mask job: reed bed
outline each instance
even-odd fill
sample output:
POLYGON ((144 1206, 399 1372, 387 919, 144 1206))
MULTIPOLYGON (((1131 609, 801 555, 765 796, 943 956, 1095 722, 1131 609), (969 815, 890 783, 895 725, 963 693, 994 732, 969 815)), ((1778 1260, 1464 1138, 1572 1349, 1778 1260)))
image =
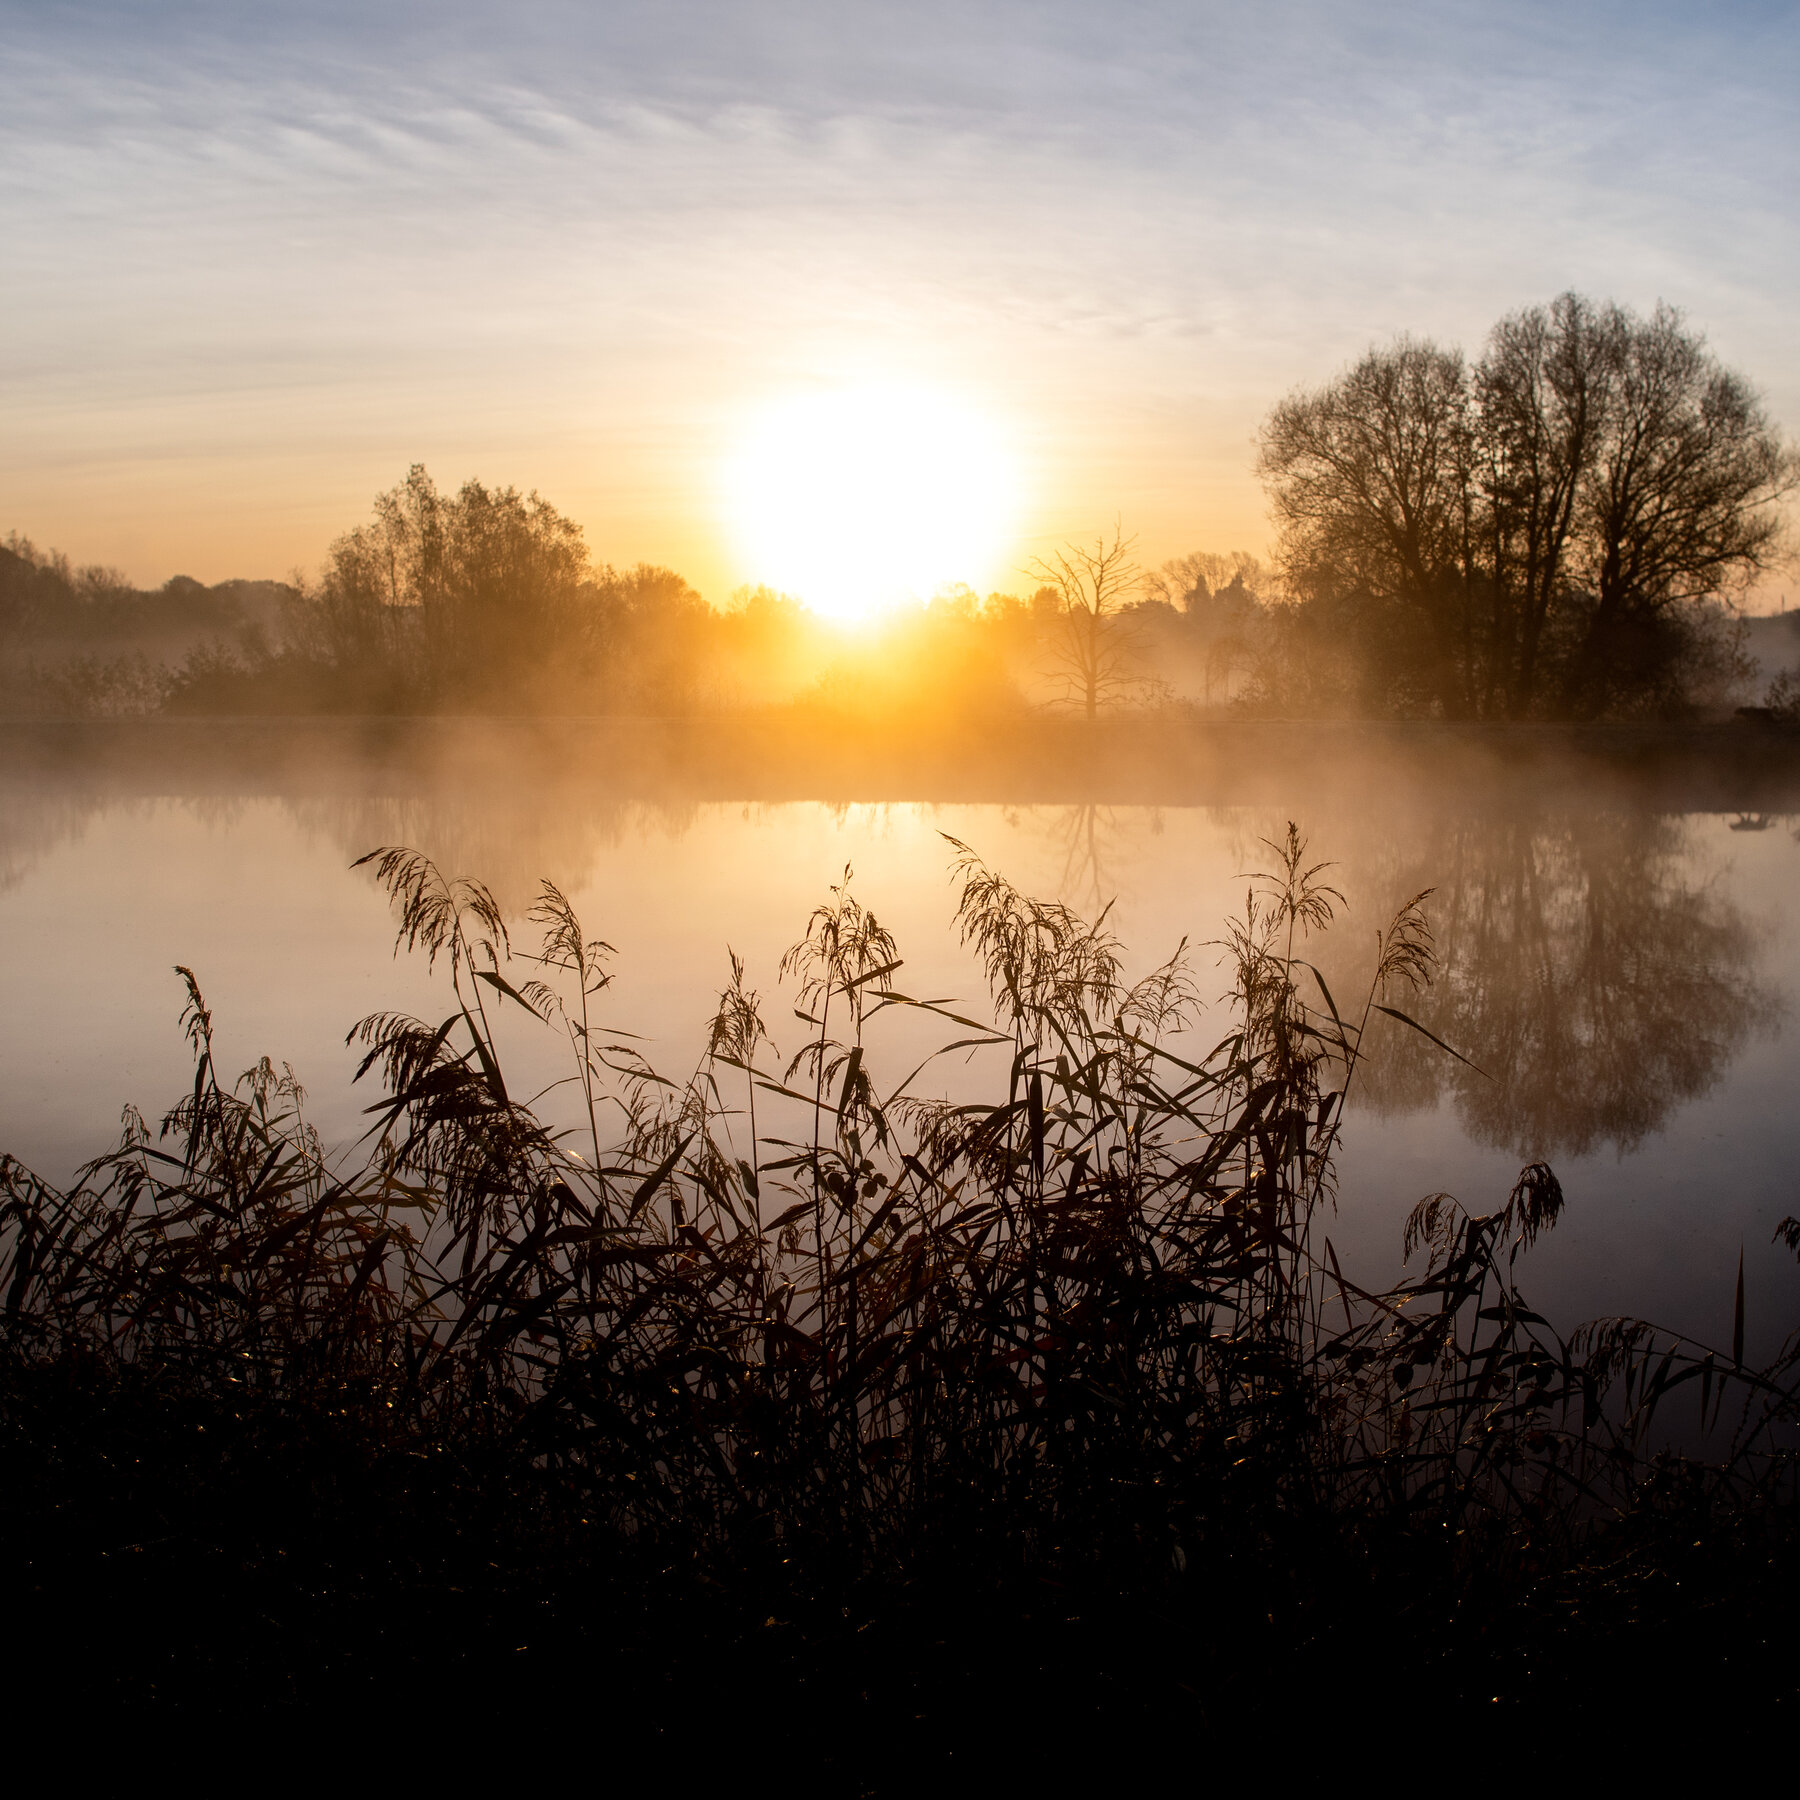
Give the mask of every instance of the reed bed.
MULTIPOLYGON (((670 1079, 600 1021, 613 953, 545 882, 521 951, 487 888, 397 847, 364 858, 395 904, 400 944, 444 974, 443 1017, 371 1016, 351 1033, 379 1098, 356 1151, 330 1153, 307 1124, 293 1075, 266 1062, 230 1081, 215 1067, 209 1008, 184 969, 193 1086, 154 1131, 140 1118, 66 1190, 0 1162, 0 1286, 13 1524, 39 1545, 38 1593, 81 1581, 69 1533, 174 1542, 204 1514, 227 1536, 264 1508, 288 1535, 231 1566, 287 1628, 379 1561, 382 1604, 427 1621, 483 1570, 531 1568, 489 1636, 578 1581, 669 1659, 718 1648, 672 1596, 720 1598, 725 1667, 783 1670, 863 1656, 865 1624, 897 1619, 883 1681, 944 1656, 945 1618, 1094 1609, 1175 1657, 1218 1656, 1225 1630, 1234 1661, 1367 1632, 1372 1592, 1415 1620, 1397 1642, 1509 1610, 1567 1622, 1574 1601, 1634 1619, 1677 1555, 1730 1541, 1760 1574, 1791 1571, 1800 1345, 1759 1370, 1744 1365, 1742 1297, 1729 1353, 1626 1319, 1559 1332, 1520 1292, 1519 1259, 1564 1207, 1554 1172, 1535 1163, 1489 1212, 1431 1195, 1406 1226, 1407 1278, 1382 1292, 1346 1278, 1332 1244, 1334 1156, 1372 1029, 1421 1031, 1404 1006, 1436 967, 1422 893, 1383 932, 1372 987, 1341 1009, 1308 954, 1341 902, 1292 826, 1217 946, 1229 993, 1205 1005, 1188 947, 1136 981, 1106 923, 1025 895, 952 840, 957 926, 988 988, 978 1009, 907 993, 900 950, 845 877, 782 960, 804 1038, 784 1057, 735 956, 697 1069, 670 1079), (494 1023, 512 1008, 567 1040, 570 1072, 553 1099, 527 1104, 508 1085, 494 1023), (928 1016, 945 1041, 920 1067, 896 1075, 880 1051, 884 1020, 928 1016), (942 1058, 985 1072, 980 1102, 946 1100, 942 1058), (812 1659, 768 1648, 797 1619, 812 1659), (315 1571, 304 1593, 276 1569, 289 1554, 315 1571)), ((290 1668, 350 1654, 332 1606, 266 1654, 290 1668)))

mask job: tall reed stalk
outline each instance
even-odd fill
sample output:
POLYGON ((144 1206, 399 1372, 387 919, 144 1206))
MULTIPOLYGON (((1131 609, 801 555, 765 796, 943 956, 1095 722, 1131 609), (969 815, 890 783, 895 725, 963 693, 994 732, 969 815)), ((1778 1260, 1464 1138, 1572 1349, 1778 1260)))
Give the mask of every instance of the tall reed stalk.
POLYGON ((952 840, 957 926, 989 989, 985 1009, 907 994, 896 942, 842 880, 782 961, 807 1037, 784 1066, 736 955, 694 1075, 675 1082, 592 1016, 611 953, 548 882, 530 917, 544 932, 531 978, 515 981, 507 928, 489 892, 399 848, 366 857, 396 906, 400 945, 446 965, 451 1005, 440 1020, 373 1014, 350 1034, 383 1090, 356 1155, 331 1157, 303 1118, 298 1084, 265 1061, 229 1085, 214 1068, 211 1014, 184 970, 195 1081, 154 1136, 140 1119, 66 1191, 0 1162, 0 1287, 5 1355, 23 1367, 77 1360, 247 1404, 332 1410, 380 1440, 509 1458, 580 1520, 625 1542, 711 1561, 768 1555, 856 1573, 974 1549, 1016 1567, 1089 1562, 1162 1580, 1287 1521, 1342 1533, 1393 1529, 1477 1562, 1499 1543, 1568 1544, 1642 1503, 1674 1450, 1732 1505, 1792 1496, 1797 1347, 1762 1371, 1637 1321, 1606 1320, 1563 1336, 1522 1298, 1516 1264, 1564 1206, 1554 1173, 1533 1163, 1497 1209, 1474 1213, 1437 1194, 1414 1210, 1403 1245, 1417 1272, 1379 1292, 1346 1278, 1329 1234, 1344 1109, 1377 1016, 1420 1030, 1394 1000, 1431 979, 1435 961, 1420 894, 1382 934, 1373 985, 1347 1018, 1302 952, 1341 902, 1292 826, 1219 946, 1232 983, 1210 1030, 1186 946, 1135 982, 1106 923, 1025 895, 952 840), (579 1125, 562 1130, 508 1090, 489 1007, 514 1006, 567 1037, 579 1125), (878 1025, 889 1013, 937 1021, 948 1041, 890 1088, 876 1079, 878 1025), (932 1071, 952 1054, 989 1073, 988 1099, 948 1098, 932 1071), (741 1077, 742 1108, 728 1102, 719 1071, 741 1077))

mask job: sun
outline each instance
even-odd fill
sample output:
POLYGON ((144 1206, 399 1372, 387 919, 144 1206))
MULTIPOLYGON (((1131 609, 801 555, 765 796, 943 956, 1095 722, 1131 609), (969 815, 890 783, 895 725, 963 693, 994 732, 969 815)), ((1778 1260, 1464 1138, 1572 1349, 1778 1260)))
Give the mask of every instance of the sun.
POLYGON ((989 421, 975 409, 924 389, 869 386, 799 397, 770 407, 752 421, 727 468, 726 493, 734 535, 753 580, 796 595, 816 612, 848 621, 862 620, 956 582, 977 583, 992 573, 1013 534, 1019 488, 1016 460, 989 421))

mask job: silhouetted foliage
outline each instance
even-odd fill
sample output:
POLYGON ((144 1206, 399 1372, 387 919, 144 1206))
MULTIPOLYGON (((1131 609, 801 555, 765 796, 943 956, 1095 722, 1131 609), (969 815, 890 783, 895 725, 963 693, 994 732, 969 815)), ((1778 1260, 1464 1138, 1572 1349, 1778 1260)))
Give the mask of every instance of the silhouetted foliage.
POLYGON ((401 484, 376 498, 370 521, 335 540, 317 579, 275 583, 228 582, 209 589, 179 576, 154 595, 136 592, 114 570, 79 570, 17 538, 0 567, 0 614, 13 622, 11 663, 0 657, 0 710, 65 716, 485 712, 676 715, 774 706, 847 723, 998 723, 1025 709, 1075 703, 1085 715, 1166 700, 1178 685, 1209 706, 1240 693, 1254 660, 1263 576, 1253 558, 1195 555, 1143 582, 1122 540, 1091 552, 1068 547, 1035 573, 1051 578, 1028 598, 954 587, 849 631, 811 612, 799 599, 763 588, 739 590, 722 608, 710 605, 675 571, 643 564, 623 570, 591 561, 579 529, 541 497, 471 481, 447 495, 416 465, 401 484))
POLYGON ((1135 540, 1126 540, 1116 525, 1112 540, 1097 539, 1091 548, 1073 543, 1032 564, 1029 572, 1044 584, 1040 591, 1053 599, 1055 624, 1049 642, 1051 657, 1064 686, 1064 696, 1092 723, 1102 708, 1142 694, 1156 685, 1144 668, 1132 613, 1144 586, 1141 571, 1132 559, 1135 540))
POLYGON ((611 956, 548 883, 533 914, 544 936, 527 978, 490 892, 400 848, 371 854, 407 946, 441 967, 453 1000, 440 1022, 376 1013, 352 1032, 383 1091, 359 1159, 329 1154, 305 1122, 297 1083, 266 1060, 232 1083, 215 1068, 211 1011, 183 969, 194 1084, 153 1134, 140 1119, 65 1192, 0 1160, 0 1431, 52 1518, 87 1499, 58 1471, 88 1468, 191 1523, 249 1484, 314 1567, 427 1554, 387 1531, 399 1519, 456 1573, 533 1555, 560 1580, 703 1583, 774 1619, 849 1608, 890 1631, 925 1581, 958 1620, 1015 1582, 1230 1617, 1346 1631, 1396 1582, 1416 1618, 1498 1620, 1511 1608, 1630 1607, 1698 1527, 1754 1535, 1792 1516, 1796 1346, 1765 1371, 1744 1366, 1742 1294, 1730 1357, 1628 1319, 1563 1334, 1525 1304, 1517 1265, 1565 1205, 1554 1173, 1534 1162, 1489 1212, 1430 1195, 1405 1227, 1414 1273, 1385 1293, 1346 1280, 1330 1240, 1333 1157, 1371 1028, 1403 1026, 1436 965, 1421 894, 1398 910, 1359 1005, 1343 1014, 1303 956, 1341 902, 1291 826, 1220 946, 1232 981, 1226 1016, 1208 1031, 1185 947, 1135 982, 1104 922, 1025 895, 954 843, 959 928, 990 989, 979 1013, 902 992, 900 950, 844 879, 787 955, 803 1042, 784 1062, 735 957, 700 1064, 685 1081, 664 1078, 594 1016, 611 956), (943 1022, 947 1054, 983 1058, 994 1087, 966 1105, 878 1073, 877 1022, 899 1012, 943 1022), (567 1039, 580 1130, 560 1131, 508 1087, 493 1018, 513 1007, 567 1039))
POLYGON ((301 597, 288 628, 296 648, 328 666, 341 683, 367 682, 372 672, 422 710, 439 704, 526 711, 549 692, 590 679, 605 644, 603 588, 594 580, 579 528, 538 497, 469 481, 453 497, 441 494, 424 468, 415 465, 403 484, 376 498, 373 521, 336 540, 317 588, 301 597))
POLYGON ((1144 579, 1145 599, 1139 604, 1152 641, 1151 658, 1178 690, 1198 697, 1206 707, 1236 699, 1256 664, 1265 634, 1265 605, 1272 596, 1270 578, 1256 557, 1241 551, 1223 555, 1198 551, 1173 560, 1144 579), (1191 666, 1197 651, 1200 664, 1197 674, 1191 666))
MULTIPOLYGON (((152 596, 106 568, 77 569, 15 536, 0 557, 0 701, 7 709, 93 716, 135 712, 505 712, 673 714, 794 704, 839 717, 1002 720, 1026 706, 1073 706, 1083 717, 1171 700, 1305 716, 1356 714, 1472 719, 1665 717, 1728 701, 1753 671, 1733 603, 1780 549, 1776 504, 1800 469, 1745 380, 1720 366, 1670 307, 1644 318, 1570 294, 1500 321, 1479 361, 1410 337, 1371 352, 1331 384, 1290 395, 1267 418, 1258 461, 1282 532, 1278 581, 1249 555, 1193 552, 1144 577, 1122 532, 1032 563, 1030 599, 952 589, 850 634, 761 588, 714 608, 671 569, 593 563, 578 527, 542 497, 471 480, 446 494, 420 465, 375 501, 370 521, 337 539, 316 582, 199 584, 178 576, 152 596)), ((1763 710, 1777 724, 1793 711, 1785 688, 1763 710)))
POLYGON ((15 533, 0 549, 0 711, 91 717, 140 716, 160 710, 190 677, 183 664, 208 669, 265 656, 268 638, 291 591, 273 582, 231 581, 208 587, 185 576, 174 576, 157 591, 137 591, 118 570, 95 566, 74 569, 59 552, 44 553, 15 533))
POLYGON ((1265 422, 1259 462, 1282 532, 1282 564, 1298 609, 1282 622, 1263 672, 1266 701, 1450 718, 1594 717, 1678 711, 1743 674, 1728 603, 1744 582, 1767 568, 1778 544, 1775 502, 1794 487, 1796 465, 1745 380, 1720 366, 1671 307, 1645 318, 1571 294, 1500 321, 1472 370, 1459 352, 1409 338, 1370 353, 1331 384, 1289 396, 1265 422))

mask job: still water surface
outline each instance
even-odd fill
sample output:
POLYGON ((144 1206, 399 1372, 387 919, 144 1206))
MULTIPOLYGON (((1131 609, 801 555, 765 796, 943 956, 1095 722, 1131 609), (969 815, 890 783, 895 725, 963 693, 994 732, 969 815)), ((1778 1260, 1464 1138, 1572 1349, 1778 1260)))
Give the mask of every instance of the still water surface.
MULTIPOLYGON (((1745 1251, 1750 1345, 1767 1354, 1800 1322, 1800 1268, 1769 1240, 1781 1216, 1800 1212, 1800 925, 1793 903, 1800 851, 1793 815, 1694 804, 1691 784, 1618 779, 1599 768, 1334 743, 1193 778, 1146 766, 1143 804, 1117 778, 1066 801, 1003 779, 957 781, 955 800, 908 791, 904 773, 813 799, 728 758, 700 780, 525 739, 485 743, 477 756, 363 754, 348 737, 328 756, 247 754, 241 733, 196 752, 192 734, 176 756, 151 737, 14 758, 0 778, 0 1146, 58 1180, 108 1143, 126 1101, 155 1116, 179 1094, 188 1072, 173 964, 193 966, 215 1012, 220 1066, 244 1068, 264 1053, 294 1065, 325 1138, 346 1143, 363 1127, 346 1029, 379 1007, 440 1016, 446 990, 418 959, 395 961, 385 903, 353 858, 380 844, 405 842, 490 883, 515 922, 548 875, 619 953, 606 1016, 667 1071, 683 1074, 697 1056, 730 946, 744 956, 778 1043, 800 1039, 775 967, 815 906, 852 865, 856 891, 900 940, 906 992, 972 1001, 980 984, 953 931, 949 835, 1031 892, 1091 909, 1104 903, 1138 973, 1187 940, 1203 996, 1226 986, 1211 944, 1289 818, 1297 819, 1348 905, 1314 953, 1341 1005, 1365 986, 1373 933, 1405 898, 1426 887, 1445 968, 1416 1015, 1483 1067, 1476 1075, 1393 1025, 1352 1103, 1333 1238, 1346 1264, 1373 1281, 1398 1274, 1403 1218, 1422 1195, 1447 1190, 1478 1211, 1500 1204, 1524 1160, 1549 1159, 1570 1200, 1563 1224, 1531 1255, 1526 1292, 1559 1323, 1623 1311, 1728 1342, 1738 1251, 1745 1251)), ((555 1080, 554 1044, 514 1027, 515 1090, 555 1080)), ((882 1022, 890 1081, 927 1045, 918 1018, 882 1022)), ((1195 1034, 1202 1050, 1225 1031, 1217 1007, 1195 1034)), ((978 1075, 951 1063, 936 1078, 950 1089, 978 1075)))

